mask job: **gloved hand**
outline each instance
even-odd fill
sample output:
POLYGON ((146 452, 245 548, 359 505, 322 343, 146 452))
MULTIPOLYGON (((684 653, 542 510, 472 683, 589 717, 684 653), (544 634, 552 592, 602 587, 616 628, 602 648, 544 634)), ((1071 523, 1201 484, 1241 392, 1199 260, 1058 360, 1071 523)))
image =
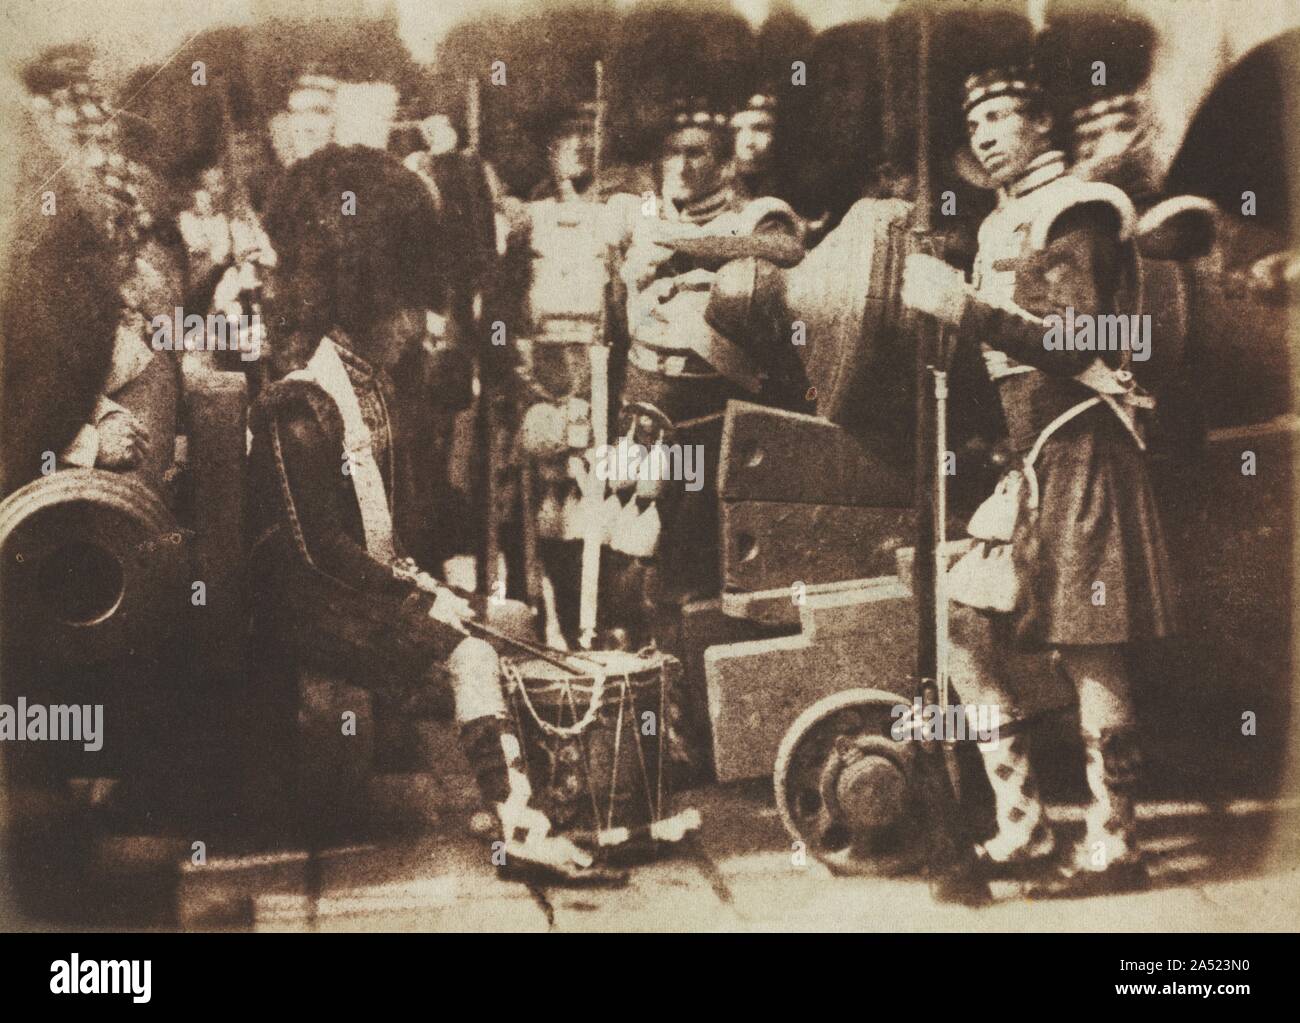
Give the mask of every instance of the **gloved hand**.
POLYGON ((121 470, 135 468, 141 464, 149 448, 149 430, 129 412, 123 409, 111 412, 101 418, 96 425, 99 439, 99 449, 95 465, 106 469, 121 470))
POLYGON ((937 258, 923 254, 911 254, 906 259, 900 298, 905 306, 932 316, 954 327, 960 322, 968 301, 973 297, 973 291, 966 283, 960 271, 937 258))
POLYGON ((470 603, 446 587, 438 586, 435 592, 434 602, 428 616, 461 632, 467 632, 463 623, 464 619, 475 617, 470 603))
POLYGON ((530 407, 524 416, 519 435, 520 445, 526 453, 536 458, 548 458, 557 456, 568 451, 567 435, 568 419, 563 409, 549 402, 538 402, 530 407))

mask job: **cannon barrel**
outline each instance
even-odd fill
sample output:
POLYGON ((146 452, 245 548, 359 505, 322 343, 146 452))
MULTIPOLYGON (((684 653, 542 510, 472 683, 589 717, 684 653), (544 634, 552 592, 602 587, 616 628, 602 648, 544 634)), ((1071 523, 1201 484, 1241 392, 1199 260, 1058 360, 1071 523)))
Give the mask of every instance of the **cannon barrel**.
POLYGON ((154 491, 135 479, 99 470, 75 468, 40 478, 12 493, 0 506, 0 587, 3 591, 3 638, 5 650, 25 650, 40 665, 92 664, 121 657, 145 655, 169 636, 189 608, 186 580, 186 539, 172 515, 154 491))
MULTIPOLYGON (((818 415, 853 432, 901 441, 909 428, 912 400, 912 342, 899 300, 903 263, 915 240, 910 228, 911 206, 898 199, 864 199, 855 204, 836 228, 797 265, 783 270, 751 258, 725 264, 717 275, 706 316, 714 328, 740 346, 759 338, 781 346, 792 343, 806 380, 806 396, 818 415)), ((1206 209, 1177 207, 1175 216, 1160 218, 1136 245, 1135 313, 1151 315, 1152 347, 1149 360, 1133 367, 1140 381, 1160 398, 1167 393, 1171 399, 1159 415, 1165 422, 1162 435, 1186 438, 1188 430, 1171 421, 1188 415, 1187 391, 1195 361, 1194 340, 1206 325, 1197 292, 1203 289, 1188 257, 1201 255, 1214 231, 1206 209)), ((968 396, 956 393, 958 403, 968 396)))

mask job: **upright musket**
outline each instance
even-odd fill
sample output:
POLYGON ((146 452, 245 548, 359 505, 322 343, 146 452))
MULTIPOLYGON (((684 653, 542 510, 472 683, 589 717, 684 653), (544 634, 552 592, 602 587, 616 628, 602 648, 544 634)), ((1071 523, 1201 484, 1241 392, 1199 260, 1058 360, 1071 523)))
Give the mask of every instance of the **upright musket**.
MULTIPOLYGON (((495 405, 500 391, 493 360, 484 356, 489 350, 482 342, 482 319, 475 314, 474 330, 477 338, 479 393, 474 426, 475 448, 485 454, 485 464, 476 477, 475 495, 484 525, 484 535, 476 568, 476 587, 479 592, 495 596, 504 596, 504 587, 498 579, 500 557, 498 469, 503 460, 498 433, 495 405)), ((477 158, 481 153, 481 108, 479 79, 475 76, 468 79, 466 85, 466 152, 477 158)))
POLYGON ((478 154, 481 150, 481 109, 480 82, 476 75, 467 80, 466 106, 466 127, 467 131, 466 150, 471 153, 478 154))
MULTIPOLYGON (((914 319, 916 343, 916 505, 917 535, 913 585, 918 609, 918 637, 916 680, 924 705, 946 707, 948 700, 949 609, 945 584, 946 567, 945 542, 946 494, 944 467, 946 440, 947 367, 952 346, 943 329, 914 319)), ((929 813, 928 858, 935 897, 977 905, 991 900, 988 885, 979 875, 971 840, 960 816, 957 755, 951 742, 942 742, 923 737, 918 780, 929 813)), ((914 250, 937 254, 933 217, 935 175, 931 155, 931 44, 933 36, 932 10, 924 3, 918 7, 917 110, 917 183, 914 250)))
POLYGON ((603 156, 605 141, 607 110, 607 104, 605 92, 604 62, 599 60, 595 62, 595 100, 596 106, 593 133, 592 189, 598 185, 603 164, 603 156))
MULTIPOLYGON (((597 341, 588 346, 590 377, 591 458, 582 492, 583 539, 579 607, 579 640, 582 647, 590 649, 595 639, 597 620, 600 564, 605 532, 604 514, 605 482, 599 475, 596 468, 601 450, 608 443, 609 421, 609 349, 605 340, 605 313, 603 303, 597 341)), ((604 140, 606 111, 603 61, 595 63, 596 101, 590 193, 594 194, 599 184, 604 140)))

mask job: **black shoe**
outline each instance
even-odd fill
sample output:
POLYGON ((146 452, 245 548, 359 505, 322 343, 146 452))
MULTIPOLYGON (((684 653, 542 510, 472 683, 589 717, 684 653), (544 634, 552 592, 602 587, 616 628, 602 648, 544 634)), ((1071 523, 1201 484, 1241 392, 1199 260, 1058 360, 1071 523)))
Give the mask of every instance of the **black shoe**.
POLYGON ((964 870, 946 873, 930 880, 930 893, 935 902, 960 905, 970 908, 979 908, 989 905, 994 901, 988 882, 978 870, 964 870))
POLYGON ((983 844, 975 844, 974 851, 982 875, 989 880, 1012 880, 1029 878, 1055 868, 1060 864, 1061 847, 1050 830, 1044 829, 1043 833, 1036 836, 1005 859, 997 861, 991 857, 983 844))
POLYGON ((574 865, 560 866, 521 859, 516 856, 508 859, 507 863, 496 868, 499 879, 541 886, 590 887, 618 888, 626 886, 629 879, 629 871, 594 865, 585 868, 574 865))
POLYGON ((1100 871, 1082 869, 1072 866, 1061 866, 1048 877, 1025 885, 1022 894, 1032 900, 1088 898, 1098 896, 1121 894, 1146 890, 1150 887, 1150 876, 1144 863, 1138 859, 1113 864, 1100 871))

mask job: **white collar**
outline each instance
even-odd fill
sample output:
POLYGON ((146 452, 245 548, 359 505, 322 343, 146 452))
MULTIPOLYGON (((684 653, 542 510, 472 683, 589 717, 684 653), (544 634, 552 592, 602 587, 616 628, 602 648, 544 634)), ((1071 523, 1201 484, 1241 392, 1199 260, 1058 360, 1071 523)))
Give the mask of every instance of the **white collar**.
POLYGON ((999 190, 999 203, 1003 204, 1012 199, 1019 198, 1064 175, 1066 170, 1064 153, 1059 150, 1050 150, 1041 154, 1028 164, 1023 174, 1017 179, 999 190))

